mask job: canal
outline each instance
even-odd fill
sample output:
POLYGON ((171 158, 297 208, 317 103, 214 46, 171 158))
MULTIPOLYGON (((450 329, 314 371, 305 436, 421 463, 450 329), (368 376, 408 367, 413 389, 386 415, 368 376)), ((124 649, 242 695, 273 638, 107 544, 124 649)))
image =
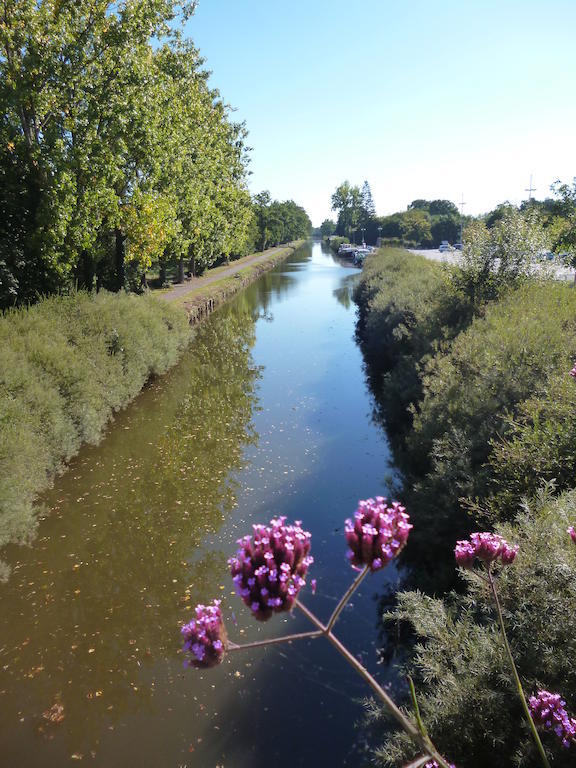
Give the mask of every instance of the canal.
MULTIPOLYGON (((277 514, 300 520, 312 534, 312 577, 318 580, 316 595, 306 588, 300 598, 325 620, 354 575, 345 558, 344 519, 353 514, 358 499, 386 493, 392 470, 386 437, 372 419, 372 400, 365 381, 361 354, 354 340, 355 311, 349 294, 358 270, 340 263, 318 243, 303 248, 197 327, 194 342, 178 366, 165 377, 150 384, 134 404, 118 416, 99 447, 85 447, 42 502, 44 514, 31 547, 11 547, 5 555, 13 574, 0 588, 0 764, 9 768, 53 768, 83 763, 104 767, 292 768, 296 766, 361 766, 367 737, 360 725, 367 688, 324 639, 231 653, 220 667, 205 672, 184 668, 178 626, 190 619, 195 604, 221 598, 231 640, 241 642, 309 629, 302 615, 279 616, 257 624, 234 594, 226 565, 239 537, 277 514)), ((384 684, 392 675, 379 661, 378 597, 397 576, 392 568, 368 578, 338 621, 336 633, 384 684)))

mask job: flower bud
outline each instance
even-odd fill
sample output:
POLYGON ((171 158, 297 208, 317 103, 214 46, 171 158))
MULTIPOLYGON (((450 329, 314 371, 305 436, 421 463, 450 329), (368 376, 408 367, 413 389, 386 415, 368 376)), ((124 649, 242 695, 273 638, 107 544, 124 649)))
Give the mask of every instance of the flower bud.
POLYGON ((456 561, 458 565, 464 568, 471 568, 476 558, 486 563, 490 563, 499 560, 505 565, 511 564, 516 557, 518 550, 518 546, 512 546, 501 536, 487 532, 481 533, 472 533, 468 540, 462 540, 457 542, 454 552, 456 561))
POLYGON ((184 650, 191 654, 191 659, 187 661, 187 665, 199 668, 208 668, 213 667, 221 663, 224 657, 227 645, 226 633, 220 609, 220 601, 215 599, 211 605, 197 605, 195 609, 196 619, 185 625, 180 629, 184 639, 184 650))
POLYGON ((565 709, 566 703, 560 696, 541 689, 536 696, 531 696, 529 700, 529 706, 532 718, 535 723, 547 730, 553 731, 561 741, 562 745, 567 748, 576 742, 576 719, 570 717, 565 709))
POLYGON ((373 572, 383 568, 402 550, 406 543, 410 529, 414 527, 409 523, 409 517, 404 507, 397 502, 393 502, 389 505, 385 497, 378 497, 359 502, 353 520, 348 518, 345 522, 345 536, 349 548, 348 556, 353 567, 360 568, 368 565, 373 572))
POLYGON ((285 525, 286 517, 272 519, 269 526, 253 525, 254 537, 246 536, 239 540, 240 548, 235 556, 228 561, 237 592, 256 618, 263 621, 268 619, 275 613, 291 610, 302 587, 306 585, 305 576, 314 559, 309 555, 311 534, 303 530, 300 521, 296 521, 294 525, 285 525))

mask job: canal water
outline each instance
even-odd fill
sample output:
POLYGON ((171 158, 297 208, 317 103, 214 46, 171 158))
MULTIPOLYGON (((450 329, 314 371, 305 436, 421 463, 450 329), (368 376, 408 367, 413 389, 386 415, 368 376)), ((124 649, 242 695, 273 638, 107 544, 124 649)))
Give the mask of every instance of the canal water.
MULTIPOLYGON (((240 642, 310 629, 302 615, 276 616, 266 623, 255 623, 234 593, 226 565, 239 537, 277 514, 299 521, 311 532, 317 593, 305 589, 300 599, 325 620, 354 575, 345 558, 344 523, 359 499, 386 493, 392 471, 386 437, 372 421, 372 402, 364 377, 360 352, 354 340, 355 312, 349 295, 358 270, 339 262, 319 244, 307 245, 197 327, 194 343, 174 371, 151 384, 132 406, 118 416, 100 446, 85 448, 42 501, 45 513, 32 546, 5 553, 13 575, 0 589, 0 765, 7 768, 54 768, 82 763, 105 767, 292 768, 296 766, 360 766, 368 762, 362 700, 370 692, 324 639, 231 653, 219 668, 203 672, 184 667, 178 626, 191 619, 196 603, 221 598, 231 640, 240 642)), ((393 679, 385 665, 378 664, 379 628, 378 596, 398 576, 392 568, 366 580, 337 624, 337 634, 385 685, 393 679)))

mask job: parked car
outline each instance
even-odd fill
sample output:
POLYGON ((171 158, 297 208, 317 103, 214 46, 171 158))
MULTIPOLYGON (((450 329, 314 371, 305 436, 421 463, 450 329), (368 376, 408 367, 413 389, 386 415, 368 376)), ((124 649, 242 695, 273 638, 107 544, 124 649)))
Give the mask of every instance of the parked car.
POLYGON ((458 242, 460 243, 455 243, 453 247, 457 250, 462 251, 463 247, 462 243, 458 242))
POLYGON ((448 241, 442 241, 438 249, 440 252, 444 252, 453 250, 452 247, 448 241))

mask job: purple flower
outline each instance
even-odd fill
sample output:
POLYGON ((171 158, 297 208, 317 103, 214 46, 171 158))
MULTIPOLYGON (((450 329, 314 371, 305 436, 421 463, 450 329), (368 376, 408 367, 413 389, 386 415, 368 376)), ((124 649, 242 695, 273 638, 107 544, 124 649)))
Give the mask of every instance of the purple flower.
POLYGON ((576 378, 576 364, 575 364, 571 371, 570 370, 569 375, 575 378, 576 378))
MULTIPOLYGON (((424 767, 425 768, 439 768, 437 761, 433 760, 428 762, 427 762, 424 767)), ((450 764, 450 768, 456 768, 454 764, 450 764)))
POLYGON ((576 531, 573 526, 570 526, 567 530, 567 532, 570 536, 571 537, 573 542, 576 543, 576 531))
POLYGON ((226 633, 220 609, 220 601, 215 599, 211 605, 197 605, 195 609, 196 619, 185 625, 180 629, 184 639, 184 650, 191 654, 191 658, 186 664, 198 668, 208 668, 218 665, 224 658, 227 642, 226 633))
POLYGON ((561 741, 563 746, 567 748, 576 742, 576 719, 570 718, 565 708, 566 702, 562 700, 560 695, 551 693, 547 691, 538 691, 537 696, 531 696, 529 700, 529 705, 532 718, 536 724, 541 726, 547 730, 553 731, 561 741))
POLYGON ((457 542, 454 552, 457 564, 465 568, 471 568, 476 558, 486 563, 490 563, 499 559, 505 565, 511 564, 514 560, 518 551, 518 546, 512 546, 501 536, 487 532, 481 533, 472 533, 468 540, 462 540, 457 542))
POLYGON ((406 543, 410 529, 414 527, 409 523, 409 517, 404 508, 397 502, 393 502, 389 506, 385 497, 375 497, 377 498, 360 501, 353 520, 347 519, 345 523, 345 534, 349 549, 348 556, 353 567, 360 568, 367 565, 373 571, 384 568, 393 558, 397 556, 406 543))
POLYGON ((240 545, 236 556, 228 561, 237 592, 256 618, 263 621, 268 619, 276 612, 290 611, 302 587, 306 585, 305 576, 314 559, 309 555, 311 534, 303 530, 300 521, 296 521, 294 525, 285 525, 286 517, 272 519, 269 526, 253 525, 253 536, 248 535, 237 541, 240 545))

